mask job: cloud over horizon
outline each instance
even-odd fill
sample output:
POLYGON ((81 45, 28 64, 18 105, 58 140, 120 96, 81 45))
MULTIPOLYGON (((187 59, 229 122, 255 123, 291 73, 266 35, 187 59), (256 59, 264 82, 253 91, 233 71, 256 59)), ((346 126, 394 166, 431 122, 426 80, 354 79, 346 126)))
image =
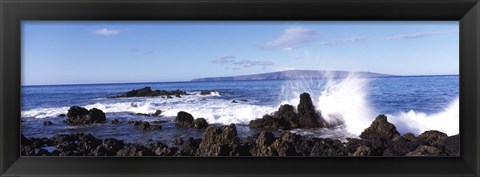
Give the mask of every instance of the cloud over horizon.
POLYGON ((282 34, 275 39, 271 41, 264 43, 261 47, 261 48, 266 49, 271 49, 292 50, 302 46, 315 40, 317 36, 316 32, 310 29, 305 28, 300 26, 294 26, 296 27, 291 27, 284 30, 282 34))
POLYGON ((216 59, 210 61, 210 63, 223 65, 228 64, 234 66, 236 66, 231 69, 234 70, 239 70, 242 68, 261 67, 262 69, 266 69, 269 66, 273 66, 274 64, 274 62, 267 60, 246 60, 246 59, 237 61, 235 56, 226 56, 216 59))

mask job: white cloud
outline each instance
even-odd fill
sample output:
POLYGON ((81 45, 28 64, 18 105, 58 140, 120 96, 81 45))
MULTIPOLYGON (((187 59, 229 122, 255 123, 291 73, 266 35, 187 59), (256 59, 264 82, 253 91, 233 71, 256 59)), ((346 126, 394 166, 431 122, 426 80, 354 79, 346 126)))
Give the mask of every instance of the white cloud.
POLYGON ((245 68, 251 68, 249 67, 259 66, 263 68, 261 69, 265 69, 268 66, 274 65, 275 64, 271 61, 267 60, 258 61, 246 60, 242 60, 234 63, 232 64, 239 65, 240 65, 245 68))
POLYGON ((103 28, 101 29, 97 29, 93 31, 95 35, 96 34, 99 35, 108 36, 119 35, 121 33, 120 30, 109 29, 107 28, 103 28))
POLYGON ((317 35, 316 32, 310 29, 304 28, 305 27, 295 26, 297 27, 292 27, 285 29, 281 35, 275 39, 264 44, 261 47, 265 49, 271 49, 292 50, 302 46, 310 42, 314 41, 317 35))
POLYGON ((211 60, 210 63, 222 64, 226 64, 231 63, 235 61, 235 56, 226 56, 213 60, 211 60))
POLYGON ((431 36, 436 35, 446 34, 456 32, 458 32, 458 30, 448 30, 446 31, 438 31, 422 32, 412 33, 396 35, 386 37, 385 40, 405 40, 418 38, 431 36))

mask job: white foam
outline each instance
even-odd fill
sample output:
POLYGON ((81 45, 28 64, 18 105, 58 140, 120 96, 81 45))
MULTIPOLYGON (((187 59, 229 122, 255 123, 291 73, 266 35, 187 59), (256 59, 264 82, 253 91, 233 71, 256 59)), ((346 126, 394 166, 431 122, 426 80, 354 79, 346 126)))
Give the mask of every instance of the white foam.
POLYGON ((387 115, 389 121, 393 123, 397 128, 400 133, 406 133, 410 132, 417 135, 425 131, 432 130, 437 130, 445 133, 450 136, 455 135, 459 133, 459 99, 458 97, 453 100, 449 105, 449 106, 442 111, 434 114, 427 114, 422 112, 418 112, 411 110, 407 112, 403 112, 393 115, 387 115))

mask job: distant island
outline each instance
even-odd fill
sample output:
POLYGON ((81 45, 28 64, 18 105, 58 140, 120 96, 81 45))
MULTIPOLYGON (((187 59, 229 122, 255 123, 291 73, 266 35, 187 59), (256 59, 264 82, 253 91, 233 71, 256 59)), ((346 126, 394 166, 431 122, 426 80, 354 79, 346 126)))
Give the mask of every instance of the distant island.
POLYGON ((396 75, 368 72, 359 72, 337 71, 315 70, 289 70, 283 71, 266 73, 258 74, 247 75, 233 76, 223 77, 219 77, 197 78, 190 81, 232 81, 239 80, 237 81, 248 80, 286 80, 307 79, 321 79, 327 76, 335 78, 342 78, 346 77, 350 74, 353 73, 360 77, 369 77, 367 78, 376 77, 391 77, 396 75))

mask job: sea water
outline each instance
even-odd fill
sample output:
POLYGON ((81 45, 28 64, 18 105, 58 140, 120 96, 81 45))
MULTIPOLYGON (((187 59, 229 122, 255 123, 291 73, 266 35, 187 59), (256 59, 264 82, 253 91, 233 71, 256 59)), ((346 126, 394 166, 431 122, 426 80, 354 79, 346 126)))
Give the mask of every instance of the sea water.
POLYGON ((224 81, 212 82, 171 82, 149 83, 98 84, 39 86, 22 86, 22 133, 28 137, 49 137, 57 134, 90 133, 99 138, 116 138, 135 143, 147 143, 155 140, 169 143, 175 138, 201 137, 203 131, 191 128, 177 127, 173 122, 177 113, 183 111, 190 113, 196 118, 204 117, 209 124, 222 125, 235 123, 240 137, 244 138, 260 131, 247 127, 250 121, 276 111, 281 104, 299 105, 299 94, 306 92, 310 94, 314 105, 328 123, 339 125, 333 128, 300 129, 290 130, 300 135, 341 139, 358 136, 364 129, 368 127, 377 115, 384 113, 402 134, 410 132, 418 135, 427 130, 438 130, 451 135, 459 134, 459 75, 363 78, 352 75, 346 78, 299 80, 224 81), (75 105, 90 108, 102 109, 106 114, 108 123, 85 126, 70 126, 61 122, 67 118, 58 116, 66 113, 70 107, 75 105), (183 90, 189 93, 178 98, 146 97, 124 98, 107 98, 135 89, 139 89, 147 86, 163 90, 183 90), (114 119, 124 121, 135 120, 150 121, 163 121, 161 130, 141 130, 126 123, 115 125, 108 122, 114 119), (153 113, 157 110, 163 111, 160 117, 135 115, 137 113, 153 113), (53 126, 43 126, 44 121, 54 122, 53 126), (200 95, 200 91, 212 91, 207 95, 200 95))

